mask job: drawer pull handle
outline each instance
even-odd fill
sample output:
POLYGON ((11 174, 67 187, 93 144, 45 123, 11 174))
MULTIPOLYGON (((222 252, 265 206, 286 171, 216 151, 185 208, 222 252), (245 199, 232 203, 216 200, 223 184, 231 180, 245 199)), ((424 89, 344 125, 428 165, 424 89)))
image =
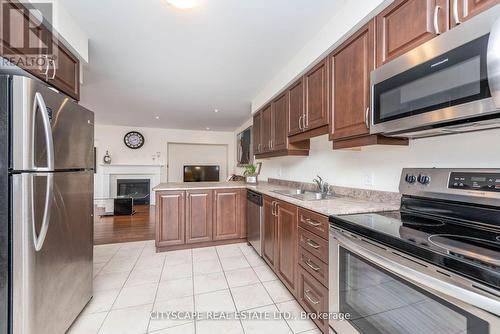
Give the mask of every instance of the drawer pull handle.
POLYGON ((319 271, 320 270, 320 266, 319 268, 315 263, 308 259, 305 263, 307 263, 305 264, 311 268, 311 269, 315 271, 319 271))
POLYGON ((304 220, 301 220, 305 223, 314 227, 317 227, 321 225, 322 224, 308 218, 304 220))
POLYGON ((306 243, 310 246, 315 249, 319 249, 320 247, 321 246, 310 239, 306 239, 306 243))
POLYGON ((304 292, 304 296, 312 303, 315 305, 319 304, 321 302, 316 300, 315 300, 309 296, 310 290, 305 290, 304 292))

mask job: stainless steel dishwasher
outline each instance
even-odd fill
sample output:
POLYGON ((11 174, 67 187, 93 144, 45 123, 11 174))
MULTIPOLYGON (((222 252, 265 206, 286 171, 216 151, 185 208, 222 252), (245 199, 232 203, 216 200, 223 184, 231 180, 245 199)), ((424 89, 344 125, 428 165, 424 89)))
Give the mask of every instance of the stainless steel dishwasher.
POLYGON ((248 241, 261 257, 262 255, 262 244, 261 239, 263 236, 262 230, 263 216, 263 198, 261 194, 248 190, 247 193, 247 237, 248 241))

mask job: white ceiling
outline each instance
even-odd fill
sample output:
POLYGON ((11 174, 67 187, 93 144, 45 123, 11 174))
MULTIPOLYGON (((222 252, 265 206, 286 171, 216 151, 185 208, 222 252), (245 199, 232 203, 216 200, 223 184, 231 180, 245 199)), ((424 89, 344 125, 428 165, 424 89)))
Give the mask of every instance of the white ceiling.
POLYGON ((203 0, 199 7, 189 10, 178 10, 167 4, 165 0, 60 0, 65 8, 89 37, 89 52, 90 64, 85 68, 82 92, 82 104, 95 111, 97 123, 121 125, 187 129, 233 130, 250 117, 250 102, 264 85, 275 76, 301 47, 327 23, 342 0, 203 0), (220 109, 219 113, 214 113, 213 109, 220 109))

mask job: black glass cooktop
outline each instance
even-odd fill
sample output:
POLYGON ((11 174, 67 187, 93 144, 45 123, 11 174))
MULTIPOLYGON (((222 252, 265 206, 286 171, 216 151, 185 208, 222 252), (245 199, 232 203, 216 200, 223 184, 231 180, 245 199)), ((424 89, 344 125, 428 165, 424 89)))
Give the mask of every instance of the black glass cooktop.
POLYGON ((485 226, 468 222, 416 213, 406 213, 402 211, 380 213, 348 215, 337 217, 330 217, 331 224, 373 240, 400 251, 424 260, 498 289, 500 285, 500 226, 485 226))

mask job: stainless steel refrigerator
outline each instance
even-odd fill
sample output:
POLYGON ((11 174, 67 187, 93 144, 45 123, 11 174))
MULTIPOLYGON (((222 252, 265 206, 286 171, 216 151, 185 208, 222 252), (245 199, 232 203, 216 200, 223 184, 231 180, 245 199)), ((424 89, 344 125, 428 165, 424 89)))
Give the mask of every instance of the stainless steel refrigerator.
POLYGON ((1 220, 0 233, 0 333, 19 334, 64 334, 92 297, 93 224, 93 172, 94 114, 63 95, 53 90, 40 81, 24 76, 0 74, 0 136, 1 173, 0 186, 2 191, 0 203, 1 220))

